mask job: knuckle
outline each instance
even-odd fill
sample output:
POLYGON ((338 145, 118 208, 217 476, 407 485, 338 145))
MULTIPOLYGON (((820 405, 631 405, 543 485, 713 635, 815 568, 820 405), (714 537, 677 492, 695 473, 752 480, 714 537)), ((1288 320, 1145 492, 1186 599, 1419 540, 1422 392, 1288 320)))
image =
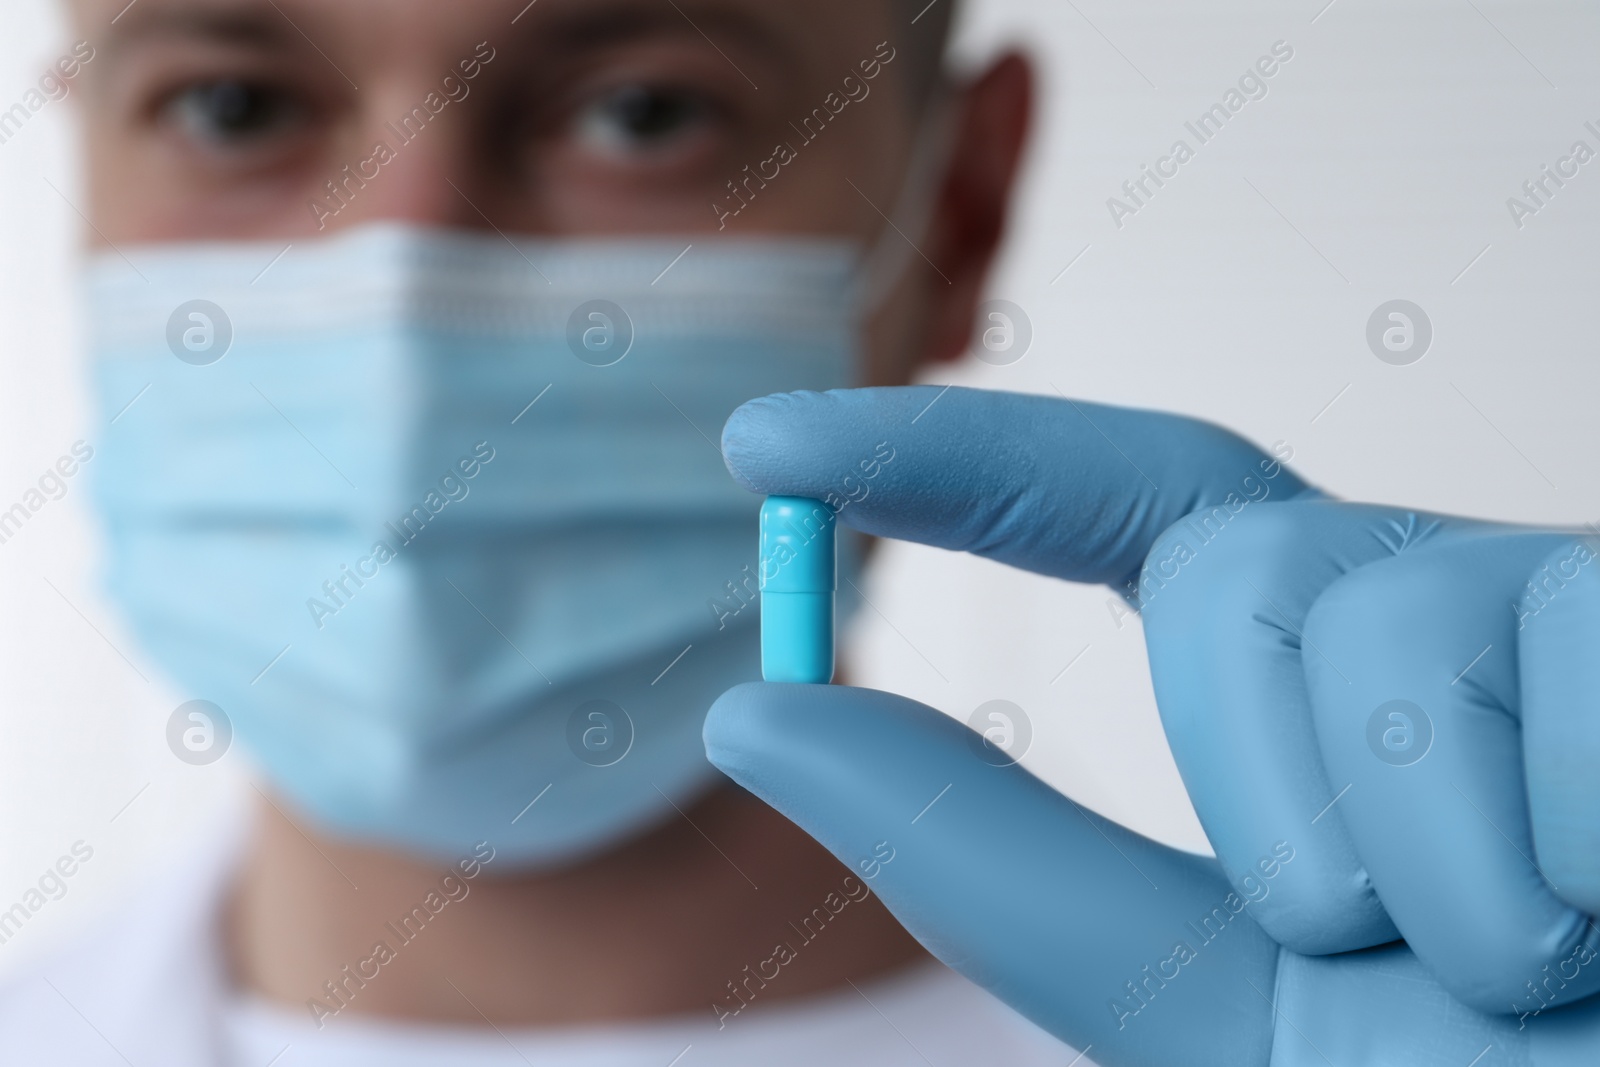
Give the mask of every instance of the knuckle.
POLYGON ((1147 626, 1182 625, 1253 608, 1259 597, 1251 582, 1258 586, 1294 556, 1310 518, 1292 503, 1262 502, 1244 505, 1223 503, 1197 509, 1167 529, 1149 552, 1139 578, 1139 596, 1146 615, 1147 626))
POLYGON ((1331 646, 1358 656, 1373 649, 1389 648, 1435 622, 1455 578, 1427 557, 1395 556, 1361 565, 1331 582, 1313 602, 1305 622, 1305 636, 1320 647, 1331 646))

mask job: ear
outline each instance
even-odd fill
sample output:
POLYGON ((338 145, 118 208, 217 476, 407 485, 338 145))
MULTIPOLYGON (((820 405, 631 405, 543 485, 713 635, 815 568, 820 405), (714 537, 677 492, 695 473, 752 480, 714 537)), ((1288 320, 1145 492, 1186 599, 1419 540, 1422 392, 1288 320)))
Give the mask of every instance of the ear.
POLYGON ((1013 188, 1029 130, 1034 94, 1032 65, 1018 52, 1008 52, 956 94, 953 136, 945 180, 940 192, 929 235, 928 256, 944 276, 925 268, 918 273, 929 320, 922 355, 928 361, 952 360, 964 354, 971 339, 979 300, 1005 231, 1013 188))

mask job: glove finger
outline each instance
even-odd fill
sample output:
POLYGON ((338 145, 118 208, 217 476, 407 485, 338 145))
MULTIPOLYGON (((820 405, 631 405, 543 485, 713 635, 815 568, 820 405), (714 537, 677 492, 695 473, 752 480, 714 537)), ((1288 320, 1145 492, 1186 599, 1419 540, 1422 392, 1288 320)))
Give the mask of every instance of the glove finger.
POLYGON ((776 394, 748 402, 731 414, 721 441, 728 470, 753 492, 824 499, 839 512, 840 521, 867 533, 970 552, 1031 571, 1076 581, 1123 583, 1131 579, 1156 537, 1185 514, 1234 494, 1258 492, 1286 498, 1308 488, 1276 459, 1220 427, 1188 418, 1047 397, 949 387, 916 386, 776 394))
POLYGON ((1174 757, 1208 838, 1235 888, 1244 893, 1259 879, 1255 866, 1277 840, 1291 841, 1298 857, 1271 897, 1254 912, 1255 918, 1278 942, 1303 955, 1341 952, 1393 941, 1399 936, 1379 901, 1338 809, 1328 807, 1336 792, 1323 768, 1301 660, 1305 617, 1322 589, 1346 573, 1438 531, 1438 523, 1389 509, 1316 500, 1203 510, 1167 532, 1151 552, 1139 588, 1156 698, 1174 757))
POLYGON ((1526 797, 1520 739, 1516 617, 1506 607, 1557 538, 1549 535, 1480 532, 1474 537, 1418 548, 1358 570, 1328 587, 1313 608, 1306 627, 1305 667, 1325 764, 1335 786, 1349 785, 1338 805, 1387 912, 1417 955, 1458 999, 1484 1012, 1522 1012, 1546 1003, 1568 1003, 1600 990, 1600 966, 1578 969, 1578 958, 1594 959, 1600 938, 1587 916, 1558 899, 1535 862, 1526 797), (1547 973, 1571 971, 1545 988, 1547 973))
MULTIPOLYGON (((996 765, 979 735, 931 708, 892 694, 848 687, 752 683, 727 691, 711 709, 704 729, 708 755, 723 771, 806 830, 861 877, 918 940, 944 961, 1106 1067, 1163 1063, 1266 1065, 1274 1017, 1269 1004, 1279 948, 1248 917, 1253 904, 1233 894, 1213 861, 1164 847, 1084 810, 1016 765, 996 765)), ((1292 868, 1293 852, 1278 862, 1292 868)))
POLYGON ((1571 538, 1551 553, 1519 591, 1513 608, 1517 617, 1523 706, 1523 740, 1531 821, 1538 860, 1563 899, 1591 915, 1600 915, 1600 750, 1600 574, 1593 537, 1571 538))
POLYGON ((1308 957, 1286 953, 1282 962, 1276 996, 1280 1022, 1273 1051, 1272 1067, 1592 1067, 1600 1038, 1600 997, 1562 1010, 1525 1012, 1517 1016, 1472 1011, 1451 995, 1404 944, 1400 943, 1338 956, 1308 957))

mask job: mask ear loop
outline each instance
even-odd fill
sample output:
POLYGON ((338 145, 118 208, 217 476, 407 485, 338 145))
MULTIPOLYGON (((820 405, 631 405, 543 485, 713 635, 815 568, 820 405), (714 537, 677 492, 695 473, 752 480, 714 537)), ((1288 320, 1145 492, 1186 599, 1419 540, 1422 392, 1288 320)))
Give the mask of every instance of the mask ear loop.
POLYGON ((921 256, 915 245, 927 234, 937 196, 944 181, 954 141, 952 95, 949 84, 942 79, 934 88, 926 104, 916 132, 906 174, 886 224, 858 262, 857 317, 862 321, 875 312, 898 284, 913 256, 921 256))

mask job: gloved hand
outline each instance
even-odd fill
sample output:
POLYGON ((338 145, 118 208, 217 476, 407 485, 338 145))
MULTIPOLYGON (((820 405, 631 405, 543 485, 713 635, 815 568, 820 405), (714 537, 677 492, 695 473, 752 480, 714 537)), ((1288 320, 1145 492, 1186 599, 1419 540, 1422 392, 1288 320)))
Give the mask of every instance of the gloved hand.
POLYGON ((1061 579, 1111 583, 1142 605, 1158 701, 1178 764, 1219 860, 1177 852, 1094 815, 1005 760, 986 760, 977 734, 937 711, 888 693, 837 686, 747 684, 722 696, 704 728, 709 758, 847 862, 933 953, 1107 1067, 1121 1065, 1594 1064, 1599 1050, 1599 934, 1588 915, 1600 910, 1600 655, 1600 581, 1589 544, 1576 536, 1331 501, 1234 434, 1190 419, 1031 396, 913 387, 767 396, 735 411, 722 436, 728 468, 750 490, 845 502, 838 520, 866 532, 971 552, 1061 579))

